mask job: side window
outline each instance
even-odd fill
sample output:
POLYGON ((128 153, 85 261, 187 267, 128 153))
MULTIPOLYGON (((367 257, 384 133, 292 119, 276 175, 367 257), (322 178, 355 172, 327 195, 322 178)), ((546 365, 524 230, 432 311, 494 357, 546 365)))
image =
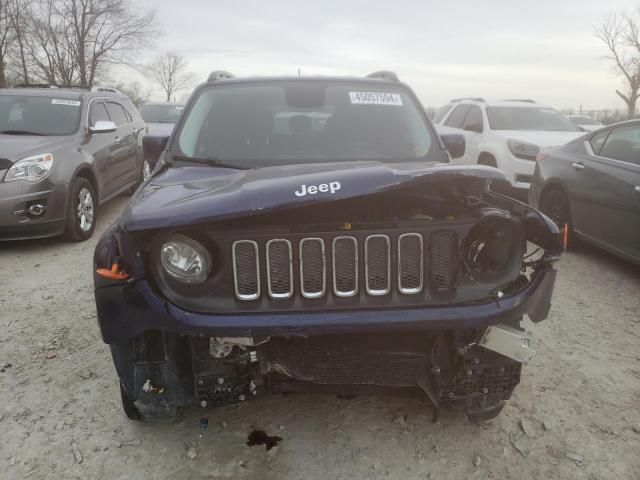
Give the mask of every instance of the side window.
POLYGON ((119 103, 111 102, 107 102, 107 109, 111 118, 116 124, 118 126, 124 125, 129 123, 127 117, 123 108, 119 103))
POLYGON ((452 106, 453 105, 447 105, 438 109, 433 119, 434 124, 439 124, 450 110, 451 110, 452 106))
POLYGON ((607 138, 600 152, 600 156, 634 164, 640 164, 640 126, 636 125, 615 128, 607 138))
POLYGON ((591 146, 595 154, 598 156, 607 137, 611 132, 608 130, 599 133, 593 136, 590 141, 591 146))
POLYGON ((99 101, 95 101, 91 103, 89 115, 89 122, 90 126, 94 126, 97 121, 109 121, 111 120, 109 116, 105 107, 104 103, 99 101))
POLYGON ((459 105, 455 107, 455 108, 448 118, 444 125, 449 127, 461 129, 465 118, 470 109, 470 105, 459 105))
POLYGON ((478 133, 482 133, 483 129, 483 122, 482 111, 478 106, 472 105, 464 121, 462 129, 473 131, 478 133))

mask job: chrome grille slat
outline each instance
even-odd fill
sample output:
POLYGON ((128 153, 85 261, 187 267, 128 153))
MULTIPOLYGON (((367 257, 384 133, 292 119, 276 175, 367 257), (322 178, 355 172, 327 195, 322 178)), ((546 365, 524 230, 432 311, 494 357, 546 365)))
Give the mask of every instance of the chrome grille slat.
POLYGON ((283 299, 290 298, 293 293, 293 258, 291 242, 285 239, 271 239, 266 244, 266 259, 268 290, 269 296, 275 299, 283 299))
POLYGON ((376 234, 366 237, 365 242, 365 272, 366 290, 369 295, 378 296, 389 294, 390 288, 390 241, 387 235, 376 234))
POLYGON ((300 241, 299 246, 300 277, 301 293, 305 298, 318 298, 323 296, 326 291, 326 272, 325 247, 323 239, 319 238, 305 238, 300 241))
POLYGON ((424 264, 423 239, 422 235, 415 233, 408 233, 398 236, 398 290, 404 294, 413 294, 421 292, 423 288, 424 264))
POLYGON ((333 239, 332 244, 333 285, 335 295, 339 297, 350 297, 356 295, 358 291, 358 243, 356 238, 351 236, 338 236, 333 239))
POLYGON ((236 297, 242 300, 254 300, 260 297, 260 283, 259 262, 258 245, 255 241, 247 240, 239 240, 232 243, 232 250, 234 281, 234 286, 236 297))

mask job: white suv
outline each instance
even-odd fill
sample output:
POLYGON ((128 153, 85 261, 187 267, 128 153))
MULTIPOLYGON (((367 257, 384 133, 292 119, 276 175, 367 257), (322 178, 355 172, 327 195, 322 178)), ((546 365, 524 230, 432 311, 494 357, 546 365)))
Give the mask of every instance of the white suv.
POLYGON ((487 102, 481 98, 455 99, 437 112, 434 122, 440 133, 462 133, 466 140, 466 151, 464 156, 454 161, 457 163, 490 165, 498 168, 505 173, 508 181, 518 194, 526 197, 534 171, 536 157, 541 148, 562 145, 584 134, 580 129, 555 109, 527 100, 511 100, 487 102))

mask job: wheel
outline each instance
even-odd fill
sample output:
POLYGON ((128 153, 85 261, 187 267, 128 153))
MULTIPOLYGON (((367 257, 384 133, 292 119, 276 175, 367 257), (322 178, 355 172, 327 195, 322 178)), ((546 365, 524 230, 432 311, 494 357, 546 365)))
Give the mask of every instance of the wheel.
POLYGON ((481 154, 479 158, 478 159, 478 164, 480 165, 484 165, 493 167, 497 168, 497 163, 495 159, 492 155, 486 154, 481 154))
POLYGON ((565 194, 559 189, 556 188, 545 193, 540 202, 540 210, 546 215, 562 230, 566 224, 571 231, 571 219, 569 202, 565 194))
POLYGON ((138 400, 133 400, 129 398, 121 382, 120 383, 120 390, 123 409, 126 415, 129 419, 149 423, 172 423, 176 418, 178 407, 171 402, 162 400, 156 402, 144 403, 138 400))
POLYGON ((95 190, 92 184, 86 179, 82 177, 77 177, 71 184, 69 192, 69 198, 66 225, 65 236, 68 240, 75 241, 83 241, 91 237, 95 228, 97 217, 97 200, 95 190))
POLYGON ((466 413, 469 421, 474 423, 478 423, 490 420, 496 417, 501 413, 507 403, 503 400, 502 400, 487 408, 478 408, 468 409, 466 413))
POLYGON ((122 383, 120 383, 120 390, 123 409, 128 418, 132 420, 140 420, 140 415, 133 401, 129 399, 123 387, 122 383))

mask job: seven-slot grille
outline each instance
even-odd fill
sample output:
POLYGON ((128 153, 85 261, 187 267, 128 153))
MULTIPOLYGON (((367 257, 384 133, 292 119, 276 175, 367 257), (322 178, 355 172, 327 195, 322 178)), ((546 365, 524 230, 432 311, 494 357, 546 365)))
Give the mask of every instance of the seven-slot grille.
POLYGON ((372 296, 388 295, 395 287, 400 294, 407 295, 421 293, 425 288, 425 277, 431 290, 444 291, 454 288, 458 269, 457 248, 457 235, 453 230, 434 231, 429 237, 418 233, 403 233, 395 239, 383 234, 375 234, 360 238, 348 235, 337 236, 330 239, 315 237, 304 238, 296 242, 285 239, 271 239, 261 247, 254 240, 239 240, 234 242, 232 247, 234 282, 236 297, 241 300, 256 300, 261 296, 260 285, 261 268, 265 268, 268 296, 273 299, 288 299, 297 291, 304 297, 311 299, 325 297, 329 288, 336 297, 353 297, 359 293, 361 277, 365 292, 372 296), (397 274, 397 283, 392 276, 392 267, 397 274), (264 251, 264 263, 260 258, 264 251), (361 260, 364 266, 360 267, 361 260))

